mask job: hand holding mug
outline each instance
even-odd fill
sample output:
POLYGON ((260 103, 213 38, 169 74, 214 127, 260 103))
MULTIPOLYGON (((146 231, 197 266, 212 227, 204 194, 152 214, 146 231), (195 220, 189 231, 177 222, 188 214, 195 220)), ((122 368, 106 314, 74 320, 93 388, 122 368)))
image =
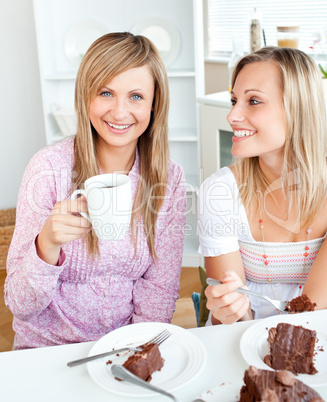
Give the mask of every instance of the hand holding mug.
POLYGON ((81 198, 77 200, 69 200, 58 202, 55 204, 42 229, 36 240, 36 248, 38 256, 43 260, 49 264, 56 265, 59 257, 61 246, 66 243, 84 237, 92 228, 92 227, 88 220, 78 215, 87 211, 87 204, 85 198, 81 198))

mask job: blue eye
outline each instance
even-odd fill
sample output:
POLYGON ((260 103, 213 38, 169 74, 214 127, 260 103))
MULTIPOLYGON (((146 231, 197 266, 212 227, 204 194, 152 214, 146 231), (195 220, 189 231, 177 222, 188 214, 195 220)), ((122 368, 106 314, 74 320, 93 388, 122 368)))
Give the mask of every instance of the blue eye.
POLYGON ((112 96, 110 92, 108 91, 101 91, 100 94, 101 96, 108 97, 112 96))
POLYGON ((139 95, 137 94, 133 94, 135 95, 132 95, 132 99, 136 101, 140 100, 141 99, 143 98, 139 95))

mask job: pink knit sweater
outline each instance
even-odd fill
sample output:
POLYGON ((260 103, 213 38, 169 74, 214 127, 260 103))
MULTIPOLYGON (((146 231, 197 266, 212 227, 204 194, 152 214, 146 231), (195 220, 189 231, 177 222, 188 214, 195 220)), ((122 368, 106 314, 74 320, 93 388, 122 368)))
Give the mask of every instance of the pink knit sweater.
MULTIPOLYGON (((170 322, 178 295, 183 246, 186 205, 184 175, 180 166, 170 160, 168 184, 165 200, 158 216, 156 227, 156 250, 158 258, 155 262, 150 255, 143 229, 139 231, 136 254, 129 232, 121 241, 99 241, 100 256, 98 260, 88 257, 82 239, 65 244, 62 248, 58 266, 49 265, 39 258, 36 252, 35 241, 55 203, 67 198, 71 187, 73 161, 73 139, 69 139, 40 150, 32 159, 26 169, 18 197, 16 226, 7 261, 7 278, 5 284, 5 303, 14 315, 13 326, 15 333, 14 349, 28 348, 96 340, 112 330, 127 324, 148 321, 170 322)), ((129 174, 132 184, 133 198, 135 196, 139 179, 139 158, 137 154, 133 168, 129 174)))

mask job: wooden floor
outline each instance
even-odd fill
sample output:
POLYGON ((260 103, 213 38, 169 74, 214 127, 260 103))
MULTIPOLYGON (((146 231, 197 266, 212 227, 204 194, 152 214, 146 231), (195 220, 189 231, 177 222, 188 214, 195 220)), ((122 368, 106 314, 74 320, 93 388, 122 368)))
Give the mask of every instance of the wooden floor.
MULTIPOLYGON (((180 298, 177 302, 176 309, 172 321, 173 324, 186 328, 196 327, 196 321, 195 312, 191 296, 192 292, 200 292, 201 288, 198 271, 198 268, 183 268, 182 271, 180 285, 180 293, 179 291, 180 298)), ((6 275, 6 270, 0 270, 0 352, 12 350, 14 336, 14 332, 12 329, 12 314, 6 307, 4 301, 4 282, 6 275)))

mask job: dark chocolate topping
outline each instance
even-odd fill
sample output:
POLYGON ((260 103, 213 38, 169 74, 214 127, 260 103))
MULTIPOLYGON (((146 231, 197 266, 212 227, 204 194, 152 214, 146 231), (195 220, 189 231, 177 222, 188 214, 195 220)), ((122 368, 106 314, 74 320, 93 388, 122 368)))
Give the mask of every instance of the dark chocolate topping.
POLYGON ((272 328, 269 330, 268 341, 270 345, 270 355, 267 355, 264 359, 265 363, 276 370, 287 370, 292 372, 295 374, 300 373, 315 374, 317 371, 313 364, 313 356, 316 338, 316 332, 300 326, 296 326, 286 323, 279 323, 276 328, 272 328), (271 335, 276 332, 275 336, 271 335))
MULTIPOLYGON (((286 386, 276 379, 284 376, 284 374, 269 370, 261 370, 250 366, 250 368, 244 372, 244 381, 245 385, 241 388, 240 402, 257 401, 271 401, 269 402, 282 401, 296 402, 300 401, 307 402, 315 400, 322 402, 323 400, 317 392, 302 382, 294 378, 294 384, 286 386)), ((285 375, 288 376, 289 372, 285 375)))

